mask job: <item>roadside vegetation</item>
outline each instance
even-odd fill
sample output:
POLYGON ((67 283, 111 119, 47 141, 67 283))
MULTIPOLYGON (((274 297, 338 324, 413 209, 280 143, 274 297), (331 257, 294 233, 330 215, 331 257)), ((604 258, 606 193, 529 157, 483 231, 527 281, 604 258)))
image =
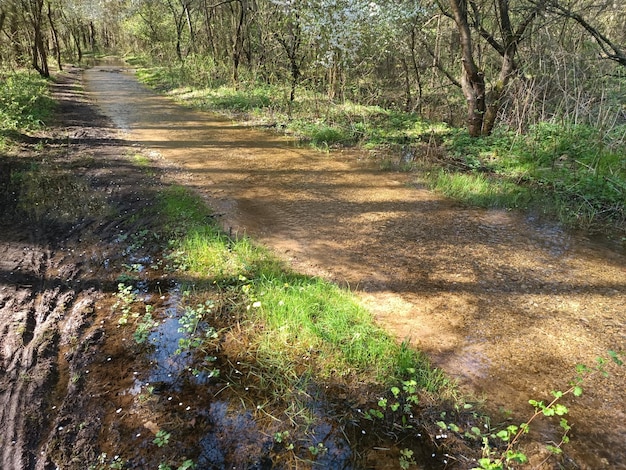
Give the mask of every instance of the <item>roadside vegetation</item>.
POLYGON ((416 113, 359 104, 348 101, 334 104, 319 94, 302 91, 293 103, 285 99, 289 89, 274 86, 240 83, 237 88, 223 84, 214 88, 203 85, 191 77, 211 75, 185 67, 147 66, 149 61, 130 56, 129 63, 140 66, 136 74, 144 83, 168 94, 183 104, 207 111, 218 112, 249 123, 287 133, 323 151, 328 151, 341 146, 359 146, 370 151, 382 168, 414 172, 416 179, 447 196, 471 205, 489 208, 520 209, 545 217, 557 219, 569 227, 602 233, 618 240, 626 231, 626 124, 613 127, 609 132, 590 125, 561 122, 544 122, 533 125, 522 133, 502 126, 489 135, 478 138, 471 138, 466 130, 455 128, 443 122, 424 120, 416 113))
POLYGON ((55 106, 48 93, 48 81, 33 71, 21 70, 0 70, 0 127, 0 149, 7 144, 9 140, 14 139, 19 131, 28 131, 42 128, 50 117, 55 106))

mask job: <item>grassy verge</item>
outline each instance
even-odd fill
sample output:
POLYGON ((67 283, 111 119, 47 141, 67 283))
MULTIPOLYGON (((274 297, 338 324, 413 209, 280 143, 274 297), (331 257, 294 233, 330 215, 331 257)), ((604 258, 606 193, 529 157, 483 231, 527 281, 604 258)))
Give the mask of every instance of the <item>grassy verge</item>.
MULTIPOLYGON (((482 427, 486 421, 458 396, 455 386, 440 370, 432 367, 425 356, 405 343, 400 343, 375 324, 370 314, 351 293, 321 279, 295 274, 270 253, 247 238, 232 239, 211 222, 211 214, 201 199, 183 187, 170 187, 162 192, 155 210, 168 242, 168 265, 183 283, 185 314, 180 321, 184 328, 190 315, 195 319, 188 331, 192 336, 184 342, 196 357, 211 357, 210 362, 193 366, 196 370, 227 383, 227 387, 247 409, 261 409, 270 420, 264 432, 272 436, 282 458, 318 461, 327 450, 314 434, 323 416, 332 408, 339 422, 351 422, 344 432, 359 432, 349 439, 357 454, 360 445, 390 445, 398 462, 415 463, 412 449, 429 447, 420 433, 433 439, 449 426, 458 434, 450 437, 466 456, 475 453, 480 436, 465 429, 482 427), (361 428, 375 439, 385 439, 377 444, 359 444, 361 428), (337 398, 335 390, 350 398, 337 398)), ((442 457, 435 448, 427 454, 442 457)), ((140 323, 135 334, 144 334, 140 323)))
POLYGON ((0 148, 6 145, 10 136, 19 131, 26 131, 41 128, 43 124, 52 114, 53 104, 48 92, 48 83, 36 73, 25 71, 7 71, 0 70, 0 126, 0 148))
MULTIPOLYGON (((464 203, 486 207, 531 210, 559 220, 567 225, 591 231, 618 234, 626 231, 626 127, 622 126, 605 132, 589 126, 564 123, 540 123, 522 134, 501 129, 491 136, 478 139, 471 139, 464 130, 452 129, 445 124, 425 121, 415 114, 346 102, 335 103, 320 95, 300 88, 294 102, 289 104, 287 87, 241 83, 237 89, 211 79, 210 69, 195 62, 187 66, 139 68, 138 75, 140 80, 172 96, 184 104, 201 109, 223 113, 255 124, 278 128, 320 149, 328 149, 336 146, 359 145, 367 149, 383 150, 382 169, 420 170, 418 175, 429 187, 464 203)), ((134 58, 134 63, 141 65, 142 61, 134 58)))
POLYGON ((472 139, 462 132, 451 134, 445 141, 447 152, 446 169, 439 172, 431 181, 432 187, 446 194, 472 204, 486 207, 531 208, 554 215, 568 225, 594 231, 623 231, 626 226, 626 153, 626 127, 614 129, 610 134, 585 125, 570 125, 542 123, 532 127, 523 135, 503 130, 482 139, 472 139))
MULTIPOLYGON (((419 379, 421 389, 450 396, 452 387, 439 370, 431 368, 426 358, 418 352, 399 343, 375 324, 370 314, 361 306, 353 295, 323 280, 304 276, 291 272, 264 248, 255 245, 247 238, 231 239, 213 225, 206 222, 210 214, 201 201, 180 186, 163 192, 159 211, 165 218, 164 224, 175 235, 170 244, 172 252, 171 259, 178 268, 184 270, 197 285, 208 286, 227 298, 229 303, 241 316, 249 342, 254 348, 253 356, 271 369, 298 372, 294 375, 285 372, 283 380, 296 376, 298 381, 305 375, 321 379, 350 377, 369 382, 375 380, 383 384, 404 379, 409 375, 419 379)), ((296 384, 282 384, 280 389, 294 387, 296 384)))

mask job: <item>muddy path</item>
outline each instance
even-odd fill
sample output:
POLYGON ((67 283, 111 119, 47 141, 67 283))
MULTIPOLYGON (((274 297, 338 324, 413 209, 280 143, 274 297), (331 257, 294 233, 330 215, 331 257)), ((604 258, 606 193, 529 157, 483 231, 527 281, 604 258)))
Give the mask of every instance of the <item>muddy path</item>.
MULTIPOLYGON (((487 398, 492 411, 509 410, 520 420, 529 414, 528 398, 546 399, 551 389, 564 388, 577 362, 588 362, 624 345, 625 257, 619 250, 507 213, 462 208, 417 187, 408 173, 380 172, 369 156, 351 152, 323 154, 295 146, 290 140, 210 115, 188 111, 138 85, 130 72, 118 66, 65 72, 52 87, 59 105, 56 125, 46 131, 22 137, 18 148, 0 156, 0 469, 156 468, 162 462, 176 468, 191 456, 199 468, 293 468, 295 454, 270 437, 286 427, 257 410, 254 401, 241 400, 248 385, 234 372, 225 380, 202 384, 184 374, 189 362, 172 361, 170 348, 177 343, 181 280, 156 266, 164 248, 150 235, 158 221, 147 218, 160 190, 172 182, 196 188, 216 211, 226 231, 254 236, 304 273, 322 276, 354 289, 386 328, 425 351, 469 392, 487 398), (119 327, 119 281, 133 277, 139 298, 134 308, 150 307, 162 323, 150 336, 157 348, 151 357, 133 343, 131 331, 119 327), (176 445, 157 447, 153 439, 166 429, 176 445), (239 382, 240 391, 224 389, 228 382, 239 382)), ((565 468, 626 468, 624 444, 624 370, 615 369, 608 380, 594 380, 571 406, 572 438, 565 468)), ((328 414, 319 414, 319 426, 297 439, 297 457, 306 456, 308 446, 323 439, 330 451, 315 462, 296 460, 297 468, 398 468, 398 448, 365 435, 354 401, 345 401, 355 390, 337 390, 328 414)), ((448 462, 446 446, 432 439, 421 448, 418 468, 467 468, 469 460, 448 462)), ((540 426, 529 442, 529 451, 557 436, 553 428, 540 426)), ((329 397, 314 393, 312 410, 329 397)))
MULTIPOLYGON (((264 406, 275 392, 260 386, 253 360, 249 358, 231 311, 212 311, 211 324, 233 333, 219 338, 218 376, 212 376, 204 369, 206 354, 177 353, 185 336, 179 320, 196 299, 181 290, 189 281, 185 274, 167 265, 167 236, 155 206, 163 190, 172 182, 188 181, 188 174, 118 128, 93 105, 93 97, 82 87, 82 70, 69 68, 51 87, 58 104, 55 123, 44 131, 17 136, 17 145, 0 152, 0 468, 10 470, 145 468, 249 469, 288 468, 397 468, 402 447, 411 448, 422 469, 446 468, 451 444, 435 443, 435 417, 428 416, 430 429, 419 422, 420 435, 403 437, 402 446, 364 418, 359 408, 376 400, 362 385, 333 384, 332 391, 313 383, 266 411, 264 406)), ((460 443, 464 463, 476 452, 460 443)))
MULTIPOLYGON (((95 67, 84 74, 89 95, 131 141, 157 153, 179 169, 178 180, 198 189, 219 215, 226 230, 234 234, 247 234, 270 247, 302 272, 326 277, 357 291, 382 324, 400 339, 407 339, 430 356, 433 362, 459 381, 465 390, 486 399, 493 410, 511 411, 517 420, 531 414, 528 398, 547 399, 551 390, 567 388, 577 363, 593 364, 595 358, 623 348, 626 338, 626 257, 622 249, 571 234, 554 225, 537 222, 514 213, 463 208, 415 185, 409 173, 381 172, 368 156, 348 151, 325 154, 298 147, 284 137, 257 130, 211 115, 187 110, 139 85, 129 71, 116 67, 95 67)), ((626 377, 619 368, 606 380, 594 380, 586 386, 586 395, 571 403, 572 445, 568 451, 581 468, 626 468, 625 427, 626 377)), ((550 428, 545 428, 541 439, 559 439, 550 428)))

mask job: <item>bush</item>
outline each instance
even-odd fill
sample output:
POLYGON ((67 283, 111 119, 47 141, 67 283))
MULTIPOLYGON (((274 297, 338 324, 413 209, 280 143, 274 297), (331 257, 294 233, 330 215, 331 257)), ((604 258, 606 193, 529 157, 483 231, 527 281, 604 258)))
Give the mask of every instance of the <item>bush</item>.
POLYGON ((41 127, 51 114, 53 107, 53 102, 48 93, 47 82, 37 74, 24 71, 10 72, 0 72, 0 81, 3 85, 0 89, 0 130, 32 129, 41 127))

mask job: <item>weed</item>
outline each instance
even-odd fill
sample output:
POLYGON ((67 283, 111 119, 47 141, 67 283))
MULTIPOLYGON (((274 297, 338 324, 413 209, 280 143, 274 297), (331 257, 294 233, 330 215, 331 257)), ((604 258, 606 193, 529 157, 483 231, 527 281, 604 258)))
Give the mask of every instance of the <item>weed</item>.
POLYGON ((156 434, 155 438, 153 441, 154 445, 155 444, 159 447, 163 447, 169 444, 169 441, 171 437, 171 434, 163 430, 159 430, 156 434))
POLYGON ((149 336, 152 331, 159 323, 153 319, 152 315, 149 310, 151 310, 153 306, 147 305, 146 308, 146 312, 138 324, 134 333, 133 334, 134 341, 138 344, 144 344, 148 340, 149 336))
POLYGON ((113 457, 112 461, 109 466, 112 469, 120 470, 126 467, 126 462, 118 455, 117 455, 113 457))
POLYGON ((54 105, 47 91, 47 82, 36 73, 24 71, 0 71, 0 82, 4 83, 0 89, 0 129, 6 130, 11 129, 29 129, 40 128, 43 122, 48 119, 52 112, 54 105))
POLYGON ((123 283, 118 283, 118 291, 116 295, 118 299, 112 307, 113 311, 121 310, 121 315, 118 321, 118 325, 126 325, 129 320, 129 316, 138 317, 139 313, 133 313, 133 306, 137 300, 137 295, 134 291, 132 285, 126 285, 123 283))
POLYGON ((308 447, 309 452, 315 457, 320 456, 325 454, 328 450, 323 443, 324 442, 319 442, 316 446, 312 445, 308 447))
POLYGON ((608 222, 620 224, 626 222, 626 169, 623 164, 623 155, 626 148, 623 141, 601 133, 598 129, 584 125, 558 124, 544 122, 530 128, 527 133, 520 135, 502 129, 488 137, 473 139, 463 132, 451 132, 447 138, 445 147, 454 158, 452 167, 435 172, 436 177, 431 179, 431 186, 452 197, 480 206, 514 208, 535 205, 555 214, 565 223, 587 229, 608 222))
POLYGON ((195 463, 190 459, 186 459, 181 465, 177 467, 177 470, 187 470, 194 469, 195 467, 195 463))
MULTIPOLYGON (((560 402, 566 395, 581 396, 583 392, 582 386, 585 381, 596 375, 608 376, 606 369, 607 360, 603 358, 597 358, 595 366, 577 365, 576 370, 576 376, 566 391, 552 391, 552 399, 547 405, 543 401, 529 400, 530 404, 534 407, 534 414, 526 421, 518 426, 510 425, 493 435, 483 437, 483 456, 478 462, 479 466, 472 470, 503 470, 513 464, 523 464, 528 462, 527 456, 517 448, 521 438, 529 432, 531 423, 540 416, 549 417, 559 417, 559 425, 561 429, 561 439, 559 443, 547 445, 546 448, 554 455, 562 454, 562 446, 570 441, 568 434, 571 428, 565 416, 569 413, 568 408, 560 402), (506 444, 505 450, 501 452, 496 451, 491 444, 490 439, 498 439, 506 444)), ((609 355, 613 363, 619 366, 624 365, 619 353, 609 350, 609 355)), ((537 466, 541 467, 549 457, 537 466)))
MULTIPOLYGON (((189 459, 187 459, 181 463, 181 465, 176 467, 176 470, 188 470, 193 469, 195 468, 195 464, 193 460, 189 459)), ((158 467, 158 470, 172 470, 172 467, 168 464, 164 462, 161 462, 158 467)))
POLYGON ((199 304, 194 308, 190 307, 186 307, 183 315, 179 320, 180 328, 177 330, 187 336, 179 339, 179 346, 176 352, 178 355, 184 350, 196 349, 203 345, 206 341, 217 338, 217 334, 215 330, 203 321, 208 314, 214 309, 214 303, 209 300, 203 304, 199 304))
POLYGON ((414 458, 414 452, 409 449, 402 449, 400 452, 399 464, 401 469, 406 470, 412 465, 416 465, 416 462, 414 458))

